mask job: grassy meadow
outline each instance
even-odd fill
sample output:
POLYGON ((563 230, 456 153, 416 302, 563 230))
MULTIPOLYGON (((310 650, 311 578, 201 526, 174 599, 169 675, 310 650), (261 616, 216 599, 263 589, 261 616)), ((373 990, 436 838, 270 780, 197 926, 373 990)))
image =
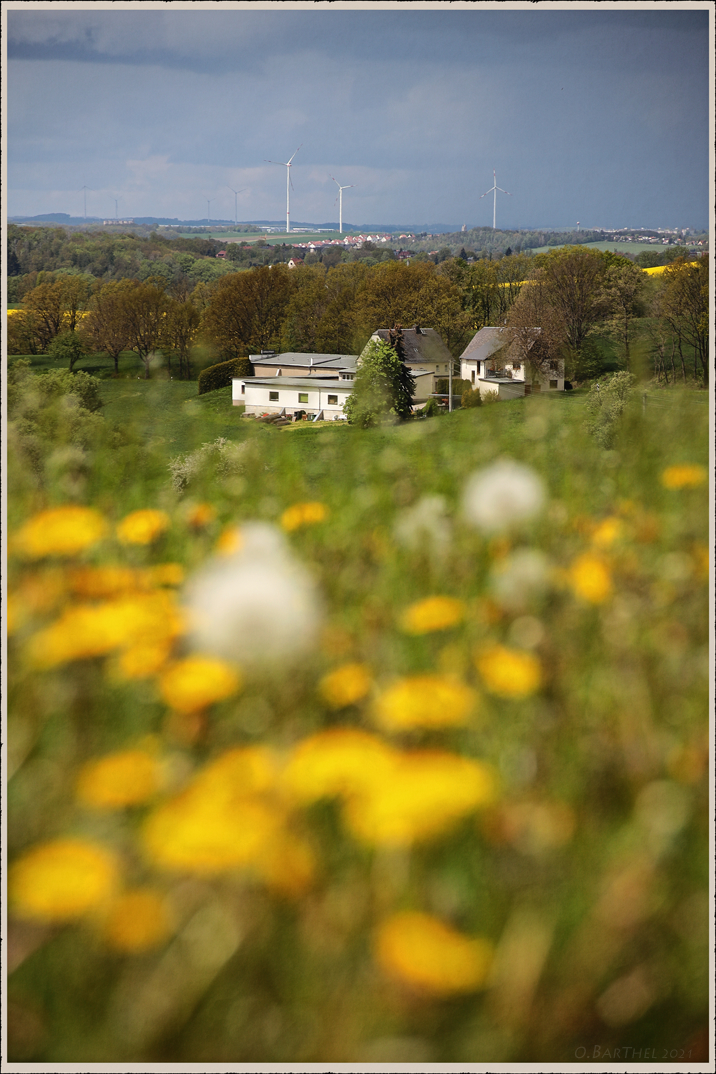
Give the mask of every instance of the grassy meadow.
POLYGON ((122 379, 101 378, 102 410, 79 447, 11 429, 8 480, 8 1060, 37 1063, 569 1063, 589 1055, 649 1049, 654 1061, 707 1061, 709 1026, 709 626, 708 395, 691 389, 634 391, 607 450, 586 430, 587 392, 537 396, 365 431, 341 425, 272 427, 241 417, 226 388, 198 398, 195 383, 135 379, 127 358, 122 379))

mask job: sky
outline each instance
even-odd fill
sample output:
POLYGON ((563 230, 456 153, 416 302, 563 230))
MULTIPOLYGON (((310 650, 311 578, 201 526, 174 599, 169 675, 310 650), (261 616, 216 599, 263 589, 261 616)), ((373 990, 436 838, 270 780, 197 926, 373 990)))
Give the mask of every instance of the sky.
POLYGON ((233 218, 236 201, 239 220, 286 219, 286 170, 265 160, 287 161, 300 145, 292 166, 291 219, 318 223, 338 220, 337 182, 354 187, 343 192, 345 224, 492 226, 493 179, 510 194, 497 193, 497 227, 708 227, 711 93, 709 5, 592 5, 448 4, 268 4, 4 3, 6 12, 6 215, 64 212, 93 216, 121 217, 233 218))

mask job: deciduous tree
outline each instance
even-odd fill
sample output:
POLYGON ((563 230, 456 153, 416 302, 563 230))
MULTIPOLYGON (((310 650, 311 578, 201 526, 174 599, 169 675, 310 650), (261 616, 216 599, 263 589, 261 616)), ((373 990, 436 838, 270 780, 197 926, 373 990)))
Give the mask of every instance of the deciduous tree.
POLYGON ((633 338, 635 319, 643 314, 642 296, 645 288, 645 277, 642 269, 626 258, 606 252, 603 256, 607 264, 602 287, 602 293, 606 303, 608 312, 605 327, 616 343, 626 371, 630 369, 630 355, 633 338))
POLYGON ((109 282, 96 290, 91 299, 89 313, 84 322, 83 329, 87 337, 97 349, 106 353, 113 359, 115 373, 119 372, 118 362, 120 353, 128 348, 129 332, 126 311, 126 299, 132 285, 129 281, 109 282))
POLYGON ((205 309, 202 324, 207 335, 227 359, 279 346, 282 321, 293 290, 292 272, 281 264, 270 267, 262 267, 225 276, 214 284, 210 305, 205 309))
POLYGON ((412 398, 406 394, 403 374, 404 366, 393 347, 382 341, 372 341, 366 349, 357 368, 353 390, 343 408, 349 422, 363 428, 369 428, 392 416, 396 418, 406 418, 412 409, 412 398))
POLYGON ((150 378, 150 360, 152 353, 160 348, 169 301, 160 283, 131 281, 123 298, 124 313, 127 332, 127 347, 136 352, 145 369, 145 380, 150 378))

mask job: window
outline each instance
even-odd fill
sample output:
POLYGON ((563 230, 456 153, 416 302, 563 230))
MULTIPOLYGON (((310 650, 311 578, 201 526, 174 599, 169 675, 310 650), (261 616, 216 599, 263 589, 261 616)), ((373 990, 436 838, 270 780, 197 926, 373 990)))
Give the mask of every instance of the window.
POLYGON ((279 395, 278 391, 269 391, 269 401, 278 401, 279 399, 279 395))
POLYGON ((299 393, 298 395, 298 399, 299 403, 303 403, 307 404, 308 402, 308 393, 299 393))
POLYGON ((521 370, 521 363, 517 361, 512 364, 513 371, 518 372, 521 370))
POLYGON ((327 398, 328 405, 338 405, 338 396, 329 394, 327 398))
POLYGON ((552 389, 557 389, 558 387, 558 381, 556 380, 550 380, 549 383, 549 388, 552 389))
POLYGON ((471 373, 471 381, 474 386, 476 379, 476 377, 475 370, 474 369, 471 373))
POLYGON ((242 382, 240 390, 241 394, 244 394, 245 392, 245 384, 243 383, 242 382))

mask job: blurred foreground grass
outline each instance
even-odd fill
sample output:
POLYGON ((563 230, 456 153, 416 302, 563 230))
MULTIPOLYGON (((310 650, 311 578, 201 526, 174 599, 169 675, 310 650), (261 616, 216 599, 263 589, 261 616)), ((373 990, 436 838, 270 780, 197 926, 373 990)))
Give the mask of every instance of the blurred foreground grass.
POLYGON ((580 397, 534 398, 366 432, 347 427, 274 429, 239 419, 224 392, 189 400, 184 384, 105 381, 105 422, 122 433, 99 440, 69 479, 59 460, 38 481, 10 459, 8 756, 9 964, 10 1062, 571 1062, 579 1048, 680 1050, 704 1060, 708 1012, 708 406, 699 394, 655 392, 627 408, 613 451, 604 451, 584 432, 580 397))

